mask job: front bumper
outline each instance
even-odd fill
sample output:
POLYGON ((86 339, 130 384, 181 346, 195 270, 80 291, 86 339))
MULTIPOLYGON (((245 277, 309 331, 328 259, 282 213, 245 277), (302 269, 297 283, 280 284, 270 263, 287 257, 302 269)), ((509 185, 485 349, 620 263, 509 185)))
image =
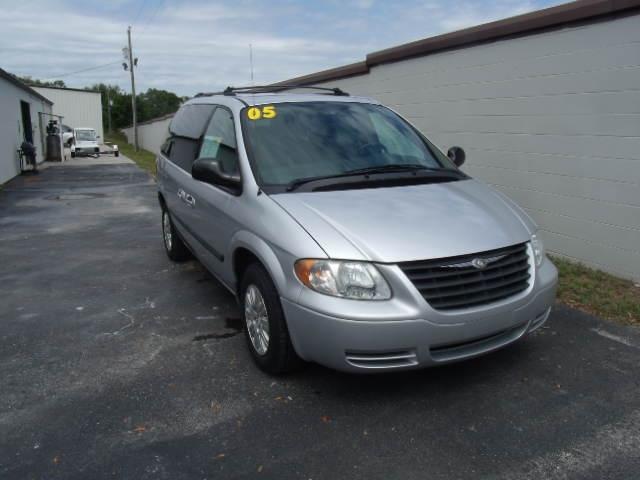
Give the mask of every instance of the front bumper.
POLYGON ((93 155, 100 154, 100 148, 98 147, 84 147, 80 148, 76 148, 73 150, 76 155, 93 155))
POLYGON ((554 301, 557 284, 557 269, 546 259, 536 273, 534 282, 526 293, 486 307, 444 316, 430 309, 426 303, 416 306, 420 313, 417 318, 392 318, 388 311, 389 305, 383 307, 379 316, 372 315, 343 318, 282 298, 281 301, 294 347, 302 358, 340 371, 363 372, 419 368, 467 359, 502 348, 541 326, 547 319, 554 301))

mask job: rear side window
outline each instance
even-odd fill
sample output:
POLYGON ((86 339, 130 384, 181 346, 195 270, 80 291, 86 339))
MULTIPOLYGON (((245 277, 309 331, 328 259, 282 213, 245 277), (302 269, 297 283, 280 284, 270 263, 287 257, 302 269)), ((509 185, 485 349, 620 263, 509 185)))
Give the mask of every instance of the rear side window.
POLYGON ((167 155, 170 161, 178 166, 186 172, 191 173, 191 168, 193 163, 197 156, 200 139, 202 136, 213 111, 215 110, 215 106, 206 104, 197 104, 183 106, 174 116, 169 127, 169 137, 162 148, 162 152, 167 155))
POLYGON ((200 158, 212 158, 217 160, 221 166, 222 170, 227 173, 239 173, 238 160, 235 131, 233 118, 231 112, 224 108, 218 107, 213 115, 204 136, 199 155, 200 158))
POLYGON ((204 104, 197 104, 193 105, 187 105, 178 110, 173 118, 169 127, 169 131, 172 136, 178 136, 198 140, 202 135, 209 119, 215 107, 214 105, 204 104))

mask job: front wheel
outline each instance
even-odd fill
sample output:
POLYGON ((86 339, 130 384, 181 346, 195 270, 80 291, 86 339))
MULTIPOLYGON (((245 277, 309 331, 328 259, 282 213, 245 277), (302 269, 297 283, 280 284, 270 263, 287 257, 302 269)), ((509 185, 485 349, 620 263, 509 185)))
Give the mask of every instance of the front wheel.
POLYGON ((278 293, 269 275, 261 265, 254 263, 248 267, 243 276, 240 291, 243 315, 245 323, 245 338, 249 349, 256 363, 263 371, 273 374, 285 373, 296 368, 301 362, 292 345, 278 293))
POLYGON ((173 261, 180 262, 190 259, 190 252, 176 231, 170 216, 169 211, 165 208, 162 209, 162 225, 163 241, 167 255, 173 261))

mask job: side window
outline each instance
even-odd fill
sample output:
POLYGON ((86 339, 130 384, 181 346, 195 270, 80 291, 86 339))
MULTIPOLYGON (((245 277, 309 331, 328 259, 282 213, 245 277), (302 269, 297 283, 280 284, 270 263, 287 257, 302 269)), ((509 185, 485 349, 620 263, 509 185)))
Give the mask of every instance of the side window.
POLYGON ((214 113, 208 126, 203 139, 199 154, 199 158, 212 158, 218 160, 222 170, 227 173, 239 173, 238 157, 234 124, 232 113, 225 108, 219 107, 214 113))
POLYGON ((163 153, 168 154, 170 161, 186 171, 190 173, 192 164, 197 157, 199 141, 216 106, 209 104, 191 104, 181 107, 171 121, 169 128, 169 133, 170 137, 163 146, 163 153))
POLYGON ((160 150, 163 155, 168 158, 170 157, 170 153, 172 144, 172 138, 170 133, 169 132, 168 127, 167 129, 166 135, 165 139, 166 138, 164 142, 161 146, 160 150))
POLYGON ((172 140, 169 136, 162 145, 161 148, 161 153, 168 157, 170 156, 170 153, 172 144, 172 140))
POLYGON ((198 146, 198 141, 182 137, 175 137, 171 139, 169 159, 182 169, 190 174, 192 165, 196 157, 198 146))

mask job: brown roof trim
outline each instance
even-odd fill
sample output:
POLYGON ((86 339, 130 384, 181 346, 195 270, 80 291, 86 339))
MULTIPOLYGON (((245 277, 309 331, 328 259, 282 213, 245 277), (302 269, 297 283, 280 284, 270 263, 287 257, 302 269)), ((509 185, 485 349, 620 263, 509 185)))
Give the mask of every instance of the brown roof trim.
POLYGON ((640 0, 579 0, 573 2, 532 12, 429 38, 382 50, 368 54, 366 62, 370 66, 428 54, 437 51, 490 40, 517 34, 524 34, 532 31, 585 20, 640 6, 640 0))
POLYGON ((498 39, 516 35, 526 35, 543 29, 556 28, 569 24, 597 21, 608 15, 617 14, 634 9, 640 9, 640 0, 578 0, 572 2, 448 33, 400 45, 368 54, 365 61, 323 71, 280 82, 280 84, 295 83, 301 85, 313 84, 368 73, 371 66, 393 62, 419 56, 425 56, 435 52, 498 39))
POLYGON ((0 68, 0 77, 17 87, 47 103, 53 106, 53 102, 36 91, 32 88, 4 70, 0 68))
POLYGON ((293 78, 286 81, 275 83, 274 86, 288 84, 303 85, 322 82, 364 74, 369 72, 369 67, 366 61, 362 61, 330 69, 307 75, 293 78))
POLYGON ((90 90, 77 88, 65 87, 42 86, 40 85, 33 85, 34 88, 38 88, 56 90, 64 90, 80 92, 85 93, 91 93, 95 94, 96 93, 100 94, 101 92, 98 90, 90 90))

